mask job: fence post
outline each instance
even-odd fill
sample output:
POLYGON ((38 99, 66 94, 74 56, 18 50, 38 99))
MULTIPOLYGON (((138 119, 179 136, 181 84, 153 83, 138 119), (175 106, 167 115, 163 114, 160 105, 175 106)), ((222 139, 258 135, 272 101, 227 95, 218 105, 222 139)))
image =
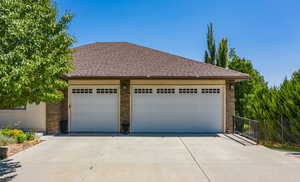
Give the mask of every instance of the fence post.
POLYGON ((233 133, 237 132, 235 131, 236 129, 236 125, 235 116, 232 116, 233 124, 233 133))

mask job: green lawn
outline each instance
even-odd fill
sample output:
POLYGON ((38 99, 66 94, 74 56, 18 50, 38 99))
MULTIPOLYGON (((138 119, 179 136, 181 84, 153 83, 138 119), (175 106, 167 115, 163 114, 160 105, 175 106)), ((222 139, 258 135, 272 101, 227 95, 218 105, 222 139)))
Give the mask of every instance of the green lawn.
POLYGON ((268 148, 281 150, 290 151, 300 152, 300 148, 298 147, 291 146, 277 145, 265 144, 264 146, 268 147, 268 148))

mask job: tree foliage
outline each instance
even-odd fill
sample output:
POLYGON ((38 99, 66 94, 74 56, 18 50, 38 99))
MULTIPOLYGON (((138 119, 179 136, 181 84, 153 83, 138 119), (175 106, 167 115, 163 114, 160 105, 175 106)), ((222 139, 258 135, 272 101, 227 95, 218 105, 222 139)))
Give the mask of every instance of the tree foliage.
POLYGON ((232 51, 231 52, 231 61, 228 62, 228 67, 233 70, 249 74, 250 78, 247 80, 239 82, 235 84, 235 100, 236 114, 240 116, 245 116, 245 114, 246 108, 251 99, 251 94, 254 93, 255 89, 267 87, 267 85, 264 80, 263 76, 259 74, 259 72, 253 68, 251 61, 244 59, 246 58, 241 58, 238 56, 232 51))
POLYGON ((249 74, 250 78, 247 80, 241 81, 235 84, 235 101, 236 115, 253 119, 259 120, 260 122, 261 139, 264 141, 275 142, 282 142, 287 143, 300 144, 300 70, 296 71, 289 80, 285 79, 283 83, 278 87, 268 87, 268 86, 263 77, 253 66, 250 60, 240 57, 236 54, 235 49, 228 49, 228 42, 226 38, 222 38, 217 51, 215 54, 213 28, 212 24, 208 24, 207 43, 208 51, 205 51, 205 63, 215 64, 211 59, 211 55, 216 55, 216 65, 222 67, 249 74))
POLYGON ((217 66, 219 66, 225 68, 226 68, 229 61, 229 54, 228 43, 228 39, 226 38, 222 38, 222 39, 219 45, 217 56, 217 66))
POLYGON ((214 36, 213 24, 211 23, 210 23, 207 28, 207 50, 205 51, 204 58, 204 62, 207 63, 219 66, 225 68, 227 67, 228 61, 229 52, 228 45, 228 39, 226 38, 222 38, 218 48, 217 50, 214 36))
POLYGON ((266 140, 274 141, 279 142, 300 143, 300 79, 299 81, 300 70, 296 71, 290 80, 286 80, 278 87, 274 87, 270 88, 266 87, 256 90, 252 95, 251 100, 248 104, 246 111, 246 116, 260 120, 263 123, 261 127, 262 132, 266 140))
POLYGON ((68 48, 73 44, 74 40, 66 31, 67 25, 72 19, 72 14, 66 13, 58 18, 58 12, 51 0, 0 0, 0 86, 0 107, 11 107, 23 105, 28 103, 51 102, 58 102, 63 96, 61 89, 67 86, 67 83, 61 79, 62 75, 71 71, 71 50, 68 48))
POLYGON ((290 80, 286 79, 279 87, 269 87, 257 70, 254 69, 252 63, 248 60, 239 57, 235 55, 234 50, 232 54, 232 59, 229 63, 229 68, 238 71, 250 74, 250 79, 235 84, 236 115, 253 119, 259 120, 260 122, 261 140, 269 142, 300 143, 300 70, 299 70, 293 74, 290 80))
POLYGON ((213 25, 214 24, 210 23, 207 28, 208 28, 207 37, 207 49, 209 50, 205 51, 205 54, 204 59, 205 63, 207 63, 215 65, 216 63, 216 48, 213 29, 213 25))

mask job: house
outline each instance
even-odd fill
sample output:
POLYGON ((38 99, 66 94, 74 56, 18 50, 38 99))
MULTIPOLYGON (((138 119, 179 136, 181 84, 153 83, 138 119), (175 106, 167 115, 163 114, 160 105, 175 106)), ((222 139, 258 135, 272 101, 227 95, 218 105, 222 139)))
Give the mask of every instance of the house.
POLYGON ((129 127, 129 132, 193 132, 210 133, 232 131, 233 127, 232 117, 235 109, 234 102, 234 83, 243 80, 248 79, 249 75, 189 59, 152 49, 125 42, 98 42, 74 48, 73 58, 75 69, 63 77, 69 82, 69 88, 65 90, 65 97, 63 102, 56 104, 42 103, 38 105, 30 105, 12 110, 0 110, 0 121, 2 126, 12 125, 20 120, 19 127, 28 128, 55 133, 59 132, 59 124, 61 120, 68 120, 69 132, 120 132, 129 127))

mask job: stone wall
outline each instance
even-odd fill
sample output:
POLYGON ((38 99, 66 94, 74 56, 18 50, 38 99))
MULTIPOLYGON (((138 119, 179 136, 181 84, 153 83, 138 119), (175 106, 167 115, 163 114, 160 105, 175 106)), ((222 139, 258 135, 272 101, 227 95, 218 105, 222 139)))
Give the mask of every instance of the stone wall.
POLYGON ((234 82, 232 81, 227 81, 226 84, 226 131, 232 133, 233 131, 233 117, 235 114, 235 99, 234 88, 233 86, 234 82))
POLYGON ((124 124, 125 125, 127 125, 129 130, 130 126, 130 90, 130 80, 121 80, 120 85, 120 132, 124 132, 125 130, 124 124))

